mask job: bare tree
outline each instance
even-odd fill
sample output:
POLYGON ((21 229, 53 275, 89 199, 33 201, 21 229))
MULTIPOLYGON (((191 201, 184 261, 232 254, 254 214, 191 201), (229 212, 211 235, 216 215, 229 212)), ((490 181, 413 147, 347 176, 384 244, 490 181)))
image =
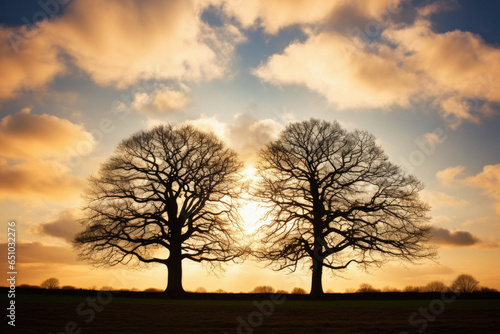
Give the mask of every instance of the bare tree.
POLYGON ((448 287, 441 281, 432 281, 425 285, 422 289, 423 292, 442 292, 448 290, 448 287))
POLYGON ((359 287, 356 292, 361 293, 370 293, 379 292, 381 291, 375 288, 370 284, 366 283, 361 283, 359 287))
POLYGON ((419 286, 414 286, 410 285, 405 287, 402 289, 402 292, 417 293, 423 292, 423 287, 419 286))
POLYGON ((82 258, 96 265, 113 266, 119 264, 162 264, 168 267, 168 283, 165 292, 170 295, 178 295, 184 293, 182 285, 182 261, 186 259, 218 266, 223 262, 236 259, 242 252, 236 243, 235 232, 239 226, 236 209, 239 192, 237 171, 242 167, 235 152, 229 149, 212 134, 202 132, 191 126, 162 125, 147 131, 142 131, 121 142, 113 155, 101 166, 97 175, 89 178, 90 186, 86 193, 85 217, 83 221, 84 229, 74 240, 82 258))
POLYGON ((306 290, 300 287, 294 287, 290 293, 293 294, 301 294, 299 295, 307 294, 306 290))
POLYGON ((255 287, 252 291, 252 293, 271 293, 275 292, 275 289, 271 286, 263 285, 265 286, 259 286, 255 287))
POLYGON ((59 289, 60 282, 59 279, 55 278, 48 278, 41 283, 40 287, 46 289, 59 289))
POLYGON ((479 282, 473 276, 466 274, 461 274, 454 280, 451 286, 451 290, 455 292, 464 293, 469 293, 474 292, 477 290, 479 282))
POLYGON ((332 123, 312 119, 288 125, 278 138, 261 151, 257 168, 261 181, 254 191, 255 195, 268 210, 265 218, 271 220, 270 224, 264 226, 263 246, 255 252, 258 258, 266 260, 277 270, 288 268, 294 272, 300 262, 307 261, 312 271, 311 295, 319 296, 323 295, 322 280, 323 268, 331 269, 334 273, 354 263, 366 269, 371 265, 379 265, 391 258, 411 261, 434 256, 435 250, 426 243, 430 237, 427 214, 428 206, 419 199, 419 191, 424 187, 415 177, 406 175, 399 167, 389 162, 387 157, 376 143, 372 135, 364 131, 347 132, 336 122, 332 123))

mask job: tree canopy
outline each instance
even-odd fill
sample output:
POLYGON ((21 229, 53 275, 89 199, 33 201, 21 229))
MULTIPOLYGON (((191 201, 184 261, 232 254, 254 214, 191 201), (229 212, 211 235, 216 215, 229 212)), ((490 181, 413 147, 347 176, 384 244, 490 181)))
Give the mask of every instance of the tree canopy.
POLYGON ((89 178, 89 186, 85 195, 86 205, 82 222, 84 229, 75 239, 74 243, 81 258, 98 265, 113 266, 119 264, 165 264, 168 269, 167 294, 182 294, 182 260, 187 259, 214 265, 235 259, 242 254, 236 237, 239 226, 236 201, 241 190, 238 173, 242 165, 237 158, 237 154, 212 134, 199 131, 191 126, 161 125, 147 131, 141 131, 120 143, 112 156, 102 164, 98 173, 89 178))
POLYGON ((480 282, 473 277, 473 276, 466 274, 461 274, 452 282, 451 286, 451 290, 457 293, 469 293, 477 291, 479 283, 480 282))
POLYGON ((254 195, 267 210, 268 225, 263 226, 262 244, 255 253, 258 258, 266 260, 277 270, 285 269, 296 270, 299 263, 307 263, 312 270, 311 294, 317 296, 323 295, 322 276, 323 268, 330 269, 335 273, 355 263, 365 269, 372 265, 379 265, 391 258, 411 261, 434 256, 434 248, 427 244, 430 237, 427 213, 430 207, 418 197, 424 185, 413 176, 405 174, 400 167, 392 163, 376 143, 374 136, 365 131, 346 131, 336 122, 311 120, 289 124, 276 140, 267 145, 260 153, 260 158, 257 168, 261 180, 254 190, 254 195))

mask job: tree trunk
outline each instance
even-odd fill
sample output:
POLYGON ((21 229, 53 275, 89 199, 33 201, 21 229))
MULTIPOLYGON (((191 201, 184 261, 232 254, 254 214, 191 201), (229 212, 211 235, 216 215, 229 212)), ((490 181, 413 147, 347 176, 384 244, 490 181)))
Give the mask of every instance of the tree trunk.
POLYGON ((168 280, 167 287, 165 292, 168 297, 177 297, 182 296, 185 292, 182 285, 182 264, 181 251, 180 247, 177 249, 172 249, 166 263, 168 270, 168 280))
POLYGON ((310 179, 310 188, 313 199, 313 206, 314 224, 313 222, 314 236, 313 254, 312 258, 313 264, 312 270, 313 270, 310 296, 315 299, 319 299, 324 295, 322 285, 323 262, 324 258, 322 254, 323 246, 326 243, 322 234, 323 230, 323 217, 325 210, 322 201, 320 200, 319 191, 317 180, 314 177, 310 179))
POLYGON ((323 259, 322 259, 318 257, 313 257, 313 265, 312 269, 313 273, 312 274, 312 280, 310 296, 315 299, 320 299, 324 294, 322 286, 322 281, 323 263, 323 259))

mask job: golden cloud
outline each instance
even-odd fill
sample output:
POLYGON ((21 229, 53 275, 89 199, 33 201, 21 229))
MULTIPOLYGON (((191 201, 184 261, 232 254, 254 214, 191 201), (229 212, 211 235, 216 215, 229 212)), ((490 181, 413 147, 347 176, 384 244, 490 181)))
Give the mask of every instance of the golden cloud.
POLYGON ((485 166, 481 172, 474 176, 469 177, 465 179, 465 183, 471 186, 483 189, 487 195, 496 201, 496 209, 499 214, 500 212, 500 164, 495 165, 489 165, 485 166))
POLYGON ((201 20, 202 2, 181 0, 163 1, 112 0, 108 1, 90 0, 75 0, 67 7, 64 15, 45 27, 53 42, 73 58, 77 66, 89 73, 95 82, 104 85, 113 85, 123 88, 136 83, 141 79, 164 79, 197 80, 222 77, 226 71, 234 50, 233 43, 239 40, 241 36, 238 31, 229 27, 224 31, 211 28, 201 20))
POLYGON ((65 7, 64 15, 54 18, 38 27, 31 38, 23 38, 23 31, 27 30, 26 26, 15 28, 0 27, 0 71, 2 78, 0 85, 0 100, 13 97, 21 91, 42 88, 57 76, 65 73, 66 64, 62 56, 67 54, 75 65, 90 75, 95 82, 101 85, 113 85, 119 88, 124 88, 137 83, 141 80, 156 79, 188 80, 197 81, 223 77, 231 66, 235 45, 245 39, 235 26, 228 23, 221 27, 212 27, 201 20, 201 14, 209 3, 196 0, 147 1, 129 0, 111 0, 107 1, 91 0, 74 0, 65 7), (19 39, 13 44, 8 41, 16 32, 19 39))
POLYGON ((438 172, 436 175, 438 179, 445 186, 450 187, 465 186, 483 189, 487 195, 497 202, 496 207, 497 212, 500 213, 500 164, 494 165, 486 165, 480 173, 472 176, 463 176, 465 169, 463 166, 451 167, 438 172))
POLYGON ((19 44, 18 40, 13 40, 13 36, 19 36, 19 29, 9 28, 0 26, 0 72, 2 75, 0 82, 0 100, 14 97, 22 91, 42 88, 56 76, 65 72, 65 66, 58 57, 57 49, 47 41, 47 36, 39 35, 25 43, 19 44))
POLYGON ((184 110, 190 101, 189 97, 187 95, 190 91, 188 87, 183 84, 179 90, 170 87, 161 85, 152 92, 151 93, 145 92, 138 92, 134 95, 134 99, 132 103, 132 107, 139 112, 146 114, 154 114, 156 113, 161 114, 184 110))
POLYGON ((297 24, 303 25, 337 23, 352 25, 356 21, 360 21, 364 23, 375 17, 380 16, 383 11, 393 10, 404 0, 374 0, 365 2, 361 2, 346 0, 324 1, 319 1, 311 5, 311 1, 305 0, 291 0, 287 1, 277 0, 256 0, 252 1, 232 0, 223 1, 226 12, 230 15, 236 17, 241 24, 247 28, 258 25, 262 26, 267 33, 276 34, 282 29, 297 24))
POLYGON ((466 205, 467 201, 462 199, 458 199, 445 193, 441 192, 433 192, 424 190, 421 194, 423 199, 427 202, 434 208, 445 206, 457 206, 466 205))
POLYGON ((42 114, 43 115, 32 114, 30 109, 26 108, 18 113, 4 117, 0 123, 0 156, 8 158, 22 160, 34 158, 61 158, 70 157, 76 154, 90 153, 95 148, 95 141, 91 134, 84 129, 83 126, 72 123, 68 120, 62 119, 52 115, 42 114))
MULTIPOLYGON (((65 247, 45 244, 38 242, 25 242, 21 241, 16 243, 16 251, 20 264, 24 265, 33 264, 60 264, 77 265, 78 263, 76 259, 77 257, 75 253, 73 253, 70 247, 65 247)), ((2 267, 7 267, 7 256, 1 258, 2 267)), ((7 249, 6 243, 0 243, 1 249, 7 249)))
POLYGON ((455 187, 460 184, 459 183, 459 179, 458 177, 465 171, 465 167, 463 166, 457 166, 455 167, 450 167, 436 173, 437 178, 443 186, 448 187, 455 187))
POLYGON ((85 183, 84 179, 67 174, 66 168, 62 165, 53 161, 28 161, 15 165, 10 165, 4 160, 0 158, 0 198, 27 199, 61 201, 78 199, 81 192, 84 187, 85 183))
POLYGON ((395 104, 405 106, 409 105, 410 97, 416 93, 420 86, 420 81, 417 75, 404 66, 400 66, 398 60, 402 60, 403 54, 379 43, 372 52, 365 52, 360 49, 361 39, 346 37, 334 32, 324 32, 317 35, 313 35, 303 43, 295 42, 286 48, 283 53, 271 56, 266 62, 253 71, 261 80, 275 84, 293 84, 304 85, 326 97, 329 102, 341 109, 352 108, 387 108, 395 104))
POLYGON ((251 162, 256 159, 258 150, 266 144, 277 137, 282 127, 280 123, 270 119, 259 120, 249 111, 240 113, 233 116, 232 120, 226 123, 218 120, 214 117, 203 117, 185 122, 193 125, 204 131, 214 132, 231 147, 238 152, 245 161, 251 162))
POLYGON ((203 131, 208 132, 212 132, 222 139, 225 139, 226 127, 226 123, 220 121, 214 116, 208 117, 204 115, 200 115, 202 116, 193 120, 189 120, 184 123, 192 125, 203 131))
MULTIPOLYGON (((444 33, 437 33, 432 30, 430 21, 426 19, 417 19, 414 25, 399 29, 395 28, 387 29, 382 35, 387 38, 406 54, 405 63, 423 78, 427 84, 426 88, 423 92, 426 96, 435 97, 442 108, 442 112, 445 116, 452 115, 458 118, 479 121, 475 113, 480 110, 480 102, 500 102, 500 89, 496 89, 500 84, 491 80, 500 77, 500 49, 487 44, 479 36, 472 33, 457 30, 444 33)), ((486 106, 485 113, 490 110, 486 106)))
MULTIPOLYGON (((408 25, 397 25, 391 22, 377 23, 381 33, 373 38, 362 36, 364 25, 358 26, 359 30, 352 29, 348 30, 331 29, 325 24, 304 31, 308 34, 306 41, 294 41, 280 54, 274 54, 252 72, 263 81, 278 85, 303 85, 325 97, 330 104, 340 109, 406 107, 415 101, 434 101, 443 117, 450 119, 449 126, 457 127, 460 120, 479 122, 482 114, 492 113, 492 103, 500 103, 500 83, 492 80, 500 76, 500 49, 485 43, 479 35, 457 30, 445 33, 434 32, 427 16, 434 12, 450 8, 450 4, 440 3, 428 8, 421 7, 414 24, 408 25)), ((290 6, 289 14, 270 15, 273 19, 277 15, 274 25, 266 20, 266 10, 258 10, 262 24, 272 33, 289 24, 304 24, 314 19, 308 18, 307 9, 301 19, 292 19, 294 10, 301 7, 302 1, 293 2, 271 1, 266 6, 290 6)), ((333 16, 337 9, 323 8, 323 15, 333 16)), ((378 2, 378 9, 388 6, 387 2, 378 2)), ((310 15, 321 22, 321 15, 310 15)), ((341 6, 341 1, 327 3, 341 6)), ((365 18, 364 24, 372 22, 365 18)))
POLYGON ((257 157, 258 151, 265 145, 276 138, 282 128, 282 125, 271 119, 258 120, 250 111, 234 115, 232 121, 226 125, 226 131, 225 136, 228 142, 242 157, 245 161, 254 161, 257 157))
POLYGON ((420 16, 427 17, 433 14, 451 10, 456 8, 459 7, 457 0, 438 0, 436 1, 418 8, 417 11, 420 16))

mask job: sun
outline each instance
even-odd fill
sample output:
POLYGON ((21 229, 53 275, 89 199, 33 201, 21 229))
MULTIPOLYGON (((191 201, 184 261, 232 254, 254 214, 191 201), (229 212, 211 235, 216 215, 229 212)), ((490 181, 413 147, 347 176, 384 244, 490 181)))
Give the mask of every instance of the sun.
POLYGON ((258 229, 268 222, 262 218, 265 216, 266 210, 258 203, 253 201, 249 201, 243 205, 240 212, 242 219, 242 226, 246 234, 251 234, 255 233, 258 229))
MULTIPOLYGON (((250 196, 246 196, 240 209, 240 214, 242 218, 242 226, 246 234, 250 235, 254 233, 262 226, 268 223, 264 218, 266 213, 266 208, 262 207, 262 204, 252 200, 250 196)), ((253 166, 249 166, 244 169, 242 173, 245 181, 252 183, 257 181, 256 171, 253 166)))

